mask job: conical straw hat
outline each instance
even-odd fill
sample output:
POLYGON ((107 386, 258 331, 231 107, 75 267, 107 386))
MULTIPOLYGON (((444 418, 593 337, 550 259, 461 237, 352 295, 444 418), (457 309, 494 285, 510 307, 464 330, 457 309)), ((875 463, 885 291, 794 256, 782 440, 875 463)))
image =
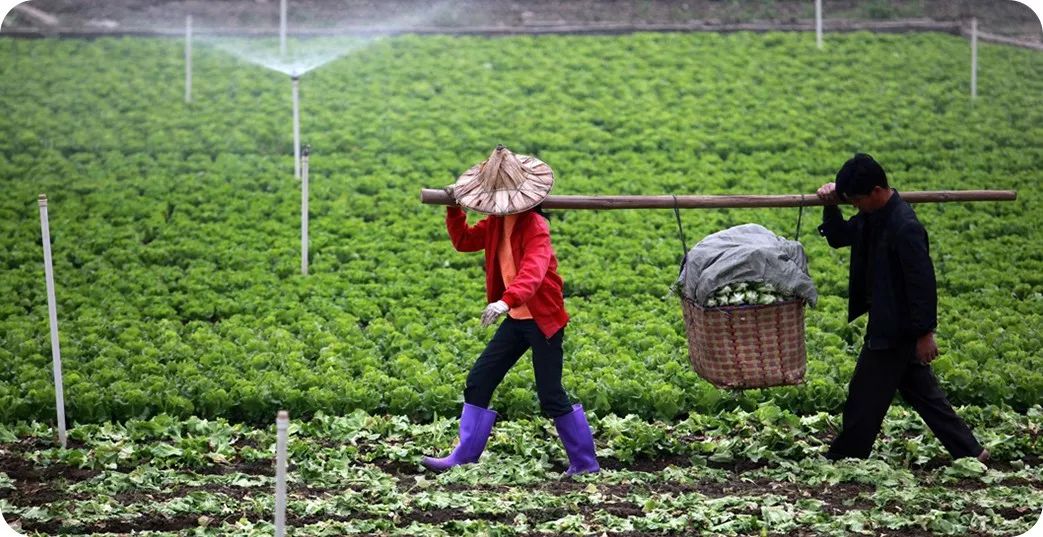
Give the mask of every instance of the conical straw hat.
POLYGON ((460 176, 452 188, 453 196, 458 205, 477 212, 501 216, 523 212, 534 207, 543 201, 550 191, 554 181, 553 171, 546 163, 532 156, 516 155, 502 145, 498 145, 488 159, 476 165, 460 176))

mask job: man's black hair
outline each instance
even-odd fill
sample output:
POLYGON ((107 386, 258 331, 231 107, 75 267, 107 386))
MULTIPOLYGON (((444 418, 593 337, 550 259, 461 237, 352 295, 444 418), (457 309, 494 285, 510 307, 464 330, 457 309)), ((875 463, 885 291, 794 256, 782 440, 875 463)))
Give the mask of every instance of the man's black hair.
POLYGON ((842 200, 846 200, 853 196, 869 195, 877 185, 888 190, 889 186, 885 171, 870 155, 863 153, 857 153, 843 165, 836 175, 836 193, 842 200))

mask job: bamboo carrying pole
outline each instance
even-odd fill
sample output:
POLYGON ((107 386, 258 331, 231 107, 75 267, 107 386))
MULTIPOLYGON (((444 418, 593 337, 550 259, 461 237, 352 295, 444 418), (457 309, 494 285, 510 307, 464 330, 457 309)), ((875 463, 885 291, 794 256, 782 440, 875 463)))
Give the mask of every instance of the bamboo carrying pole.
POLYGON ((39 203, 45 271, 46 288, 47 292, 53 367, 59 440, 62 448, 67 447, 67 441, 65 421, 64 393, 56 308, 56 304, 52 257, 50 241, 48 209, 47 200, 45 194, 39 194, 39 203))
POLYGON ((287 411, 278 411, 276 425, 277 434, 276 451, 276 480, 275 503, 275 537, 285 537, 286 511, 286 480, 287 458, 287 442, 289 420, 287 411))
MULTIPOLYGON (((612 196, 548 196, 541 205, 547 209, 585 209, 608 210, 612 209, 685 208, 751 208, 821 206, 826 204, 814 194, 792 194, 788 195, 678 195, 638 196, 634 195, 612 196)), ((1015 201, 1017 191, 964 190, 960 191, 930 191, 902 192, 901 198, 909 203, 990 201, 1015 201)), ((421 202, 425 204, 446 205, 454 204, 449 195, 442 189, 421 189, 421 202)))

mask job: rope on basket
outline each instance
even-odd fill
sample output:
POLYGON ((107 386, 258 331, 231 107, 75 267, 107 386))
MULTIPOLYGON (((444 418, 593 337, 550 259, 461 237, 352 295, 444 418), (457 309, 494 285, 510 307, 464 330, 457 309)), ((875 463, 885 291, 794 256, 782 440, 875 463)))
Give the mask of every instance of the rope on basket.
POLYGON ((673 207, 677 225, 678 227, 679 238, 683 248, 683 254, 687 255, 688 249, 683 230, 682 225, 677 197, 676 195, 672 195, 674 202, 674 207, 673 207))
POLYGON ((674 206, 673 208, 678 229, 679 239, 682 245, 683 250, 682 253, 682 259, 680 265, 679 273, 683 271, 686 261, 688 249, 683 230, 679 209, 677 197, 676 195, 672 195, 674 202, 674 206))
POLYGON ((804 210, 805 196, 802 192, 801 197, 801 204, 800 204, 794 240, 799 242, 800 233, 801 227, 802 217, 804 210))

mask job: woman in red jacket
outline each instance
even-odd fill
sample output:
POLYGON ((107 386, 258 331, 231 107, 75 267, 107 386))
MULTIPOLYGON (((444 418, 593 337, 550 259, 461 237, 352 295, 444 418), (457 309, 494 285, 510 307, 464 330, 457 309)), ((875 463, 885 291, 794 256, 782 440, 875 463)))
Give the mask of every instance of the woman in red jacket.
POLYGON ((488 326, 502 315, 506 316, 493 337, 470 371, 464 391, 465 402, 460 420, 458 444, 449 456, 442 458, 423 457, 423 466, 433 470, 443 470, 457 465, 477 462, 483 451, 498 413, 488 408, 494 391, 514 364, 531 347, 538 396, 543 413, 553 419, 570 461, 567 475, 599 471, 592 434, 581 404, 572 405, 561 383, 563 361, 562 340, 568 317, 564 307, 561 278, 557 272, 557 261, 551 244, 549 227, 539 205, 550 191, 554 177, 549 166, 534 157, 515 155, 500 144, 487 160, 473 167, 447 189, 458 205, 447 207, 446 224, 453 245, 459 252, 485 251, 486 297, 489 303, 481 317, 482 326, 488 326), (472 227, 467 225, 466 215, 460 206, 489 215, 472 227))

